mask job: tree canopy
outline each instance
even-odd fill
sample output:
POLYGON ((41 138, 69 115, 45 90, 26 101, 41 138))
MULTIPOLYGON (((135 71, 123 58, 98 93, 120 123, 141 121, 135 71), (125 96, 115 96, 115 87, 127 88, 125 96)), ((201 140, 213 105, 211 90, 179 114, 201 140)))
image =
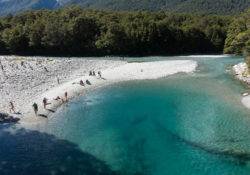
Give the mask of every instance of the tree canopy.
POLYGON ((245 9, 250 8, 250 0, 0 0, 0 15, 15 14, 28 10, 49 9, 56 9, 64 7, 71 5, 78 5, 84 8, 93 9, 105 10, 128 11, 135 11, 142 10, 153 11, 157 11, 162 10, 170 12, 193 13, 214 14, 227 15, 242 13, 245 9))
POLYGON ((250 8, 249 10, 242 14, 236 17, 230 25, 228 31, 227 39, 226 39, 224 51, 226 53, 233 54, 231 53, 240 54, 246 54, 250 53, 250 8))
POLYGON ((204 15, 177 14, 162 12, 116 12, 108 11, 86 10, 79 7, 71 7, 52 11, 46 10, 26 12, 15 16, 8 16, 0 19, 0 53, 19 54, 59 55, 79 55, 83 56, 90 55, 165 55, 178 54, 201 53, 222 53, 227 33, 228 27, 231 22, 231 18, 227 16, 204 15))

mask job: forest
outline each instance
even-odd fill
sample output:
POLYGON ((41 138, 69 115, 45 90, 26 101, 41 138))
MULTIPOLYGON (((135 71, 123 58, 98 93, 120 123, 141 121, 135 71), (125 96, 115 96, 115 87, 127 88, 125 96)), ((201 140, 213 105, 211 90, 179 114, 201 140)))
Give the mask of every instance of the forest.
POLYGON ((250 52, 250 8, 249 10, 242 14, 234 18, 234 19, 230 25, 227 32, 227 37, 225 43, 224 53, 233 54, 239 54, 237 55, 245 54, 249 54, 250 52))
MULTIPOLYGON (((227 15, 239 13, 250 7, 250 0, 139 0, 141 1, 135 0, 104 0, 106 1, 100 0, 88 0, 88 7, 93 8, 101 9, 120 10, 143 10, 156 11, 163 10, 171 12, 192 13, 214 14, 227 15)), ((87 5, 85 0, 84 3, 79 3, 86 7, 87 5)), ((82 0, 78 0, 78 2, 82 2, 82 0)))
POLYGON ((242 54, 246 49, 249 42, 249 11, 235 17, 229 16, 170 13, 162 11, 160 12, 147 12, 143 11, 129 12, 120 12, 96 10, 87 10, 76 6, 55 10, 47 10, 31 11, 19 14, 14 16, 10 15, 0 18, 0 54, 40 55, 52 55, 91 56, 116 55, 133 56, 158 55, 195 54, 224 53, 233 53, 242 54))
POLYGON ((51 9, 56 9, 61 8, 72 5, 78 5, 84 8, 100 10, 130 11, 136 11, 141 10, 154 11, 156 12, 162 10, 170 12, 192 13, 213 14, 228 15, 237 14, 242 12, 248 8, 250 8, 250 0, 0 0, 0 15, 17 14, 24 11, 28 10, 51 9))

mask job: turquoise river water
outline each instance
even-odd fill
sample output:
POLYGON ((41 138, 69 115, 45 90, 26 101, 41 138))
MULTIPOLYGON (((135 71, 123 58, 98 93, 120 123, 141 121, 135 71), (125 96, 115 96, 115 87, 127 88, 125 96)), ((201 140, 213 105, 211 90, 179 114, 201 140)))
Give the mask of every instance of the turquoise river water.
POLYGON ((129 61, 140 60, 148 61, 174 59, 192 59, 198 61, 199 66, 196 72, 189 74, 178 74, 156 80, 134 81, 119 83, 97 89, 89 92, 85 95, 75 99, 59 109, 47 122, 36 126, 31 129, 26 129, 15 126, 2 126, 0 132, 0 174, 16 175, 25 174, 92 174, 151 175, 250 175, 250 111, 241 104, 241 93, 249 91, 245 86, 233 78, 230 72, 230 66, 242 61, 241 57, 223 56, 184 56, 182 57, 162 57, 128 58, 129 61))

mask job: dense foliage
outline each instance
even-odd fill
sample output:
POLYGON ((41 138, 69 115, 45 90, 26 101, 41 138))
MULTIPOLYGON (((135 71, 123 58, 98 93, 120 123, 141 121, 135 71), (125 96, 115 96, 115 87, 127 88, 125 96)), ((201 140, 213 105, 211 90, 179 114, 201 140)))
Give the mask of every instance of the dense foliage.
POLYGON ((86 3, 86 0, 78 0, 79 4, 84 4, 82 5, 86 7, 88 4, 88 7, 102 8, 114 10, 149 10, 154 11, 165 10, 173 12, 177 12, 194 13, 194 12, 210 14, 231 14, 241 12, 250 7, 250 0, 139 0, 141 1, 135 0, 104 0, 106 1, 100 0, 88 0, 89 3, 86 3))
POLYGON ((184 1, 176 6, 173 10, 179 12, 183 12, 192 13, 197 12, 197 13, 216 14, 224 14, 231 15, 237 13, 242 12, 250 7, 250 1, 248 0, 184 0, 184 1))
POLYGON ((236 17, 231 24, 229 28, 224 51, 226 53, 233 54, 231 53, 240 54, 244 53, 246 54, 250 53, 250 9, 241 15, 236 17))
POLYGON ((0 0, 0 15, 6 15, 10 13, 16 13, 30 9, 55 9, 69 5, 79 5, 85 8, 98 9, 102 9, 130 11, 134 10, 138 10, 157 11, 162 10, 172 12, 191 13, 198 12, 196 13, 215 14, 229 14, 227 15, 235 14, 241 12, 250 7, 250 0, 0 0))
POLYGON ((57 54, 66 55, 164 55, 177 54, 200 53, 218 53, 223 51, 224 42, 226 37, 226 32, 230 21, 229 17, 215 16, 176 14, 172 14, 161 12, 156 13, 146 12, 116 12, 85 10, 75 7, 52 11, 38 11, 28 12, 13 17, 10 16, 0 19, 0 52, 12 54, 41 54, 52 55, 57 54))

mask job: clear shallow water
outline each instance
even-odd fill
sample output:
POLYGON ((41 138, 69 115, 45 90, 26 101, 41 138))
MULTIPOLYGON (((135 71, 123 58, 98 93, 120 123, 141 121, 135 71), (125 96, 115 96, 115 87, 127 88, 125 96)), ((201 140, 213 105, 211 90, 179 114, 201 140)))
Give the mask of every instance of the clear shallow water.
MULTIPOLYGON (((66 106, 62 107, 47 123, 35 127, 38 131, 19 130, 12 127, 10 134, 3 130, 0 136, 3 144, 0 145, 0 170, 6 174, 14 174, 32 172, 39 174, 84 174, 125 174, 160 175, 164 174, 189 175, 250 175, 250 110, 245 109, 240 103, 241 93, 246 91, 245 87, 233 79, 231 75, 226 71, 230 65, 240 62, 242 58, 224 57, 220 58, 210 57, 187 57, 198 61, 199 67, 197 72, 190 75, 180 74, 157 80, 147 81, 137 81, 121 83, 95 90, 71 102, 66 106), (6 167, 13 167, 7 172, 6 167)), ((184 57, 175 57, 170 59, 187 59, 184 57)), ((156 59, 147 56, 147 60, 156 59)), ((159 60, 167 58, 158 57, 159 60)))

